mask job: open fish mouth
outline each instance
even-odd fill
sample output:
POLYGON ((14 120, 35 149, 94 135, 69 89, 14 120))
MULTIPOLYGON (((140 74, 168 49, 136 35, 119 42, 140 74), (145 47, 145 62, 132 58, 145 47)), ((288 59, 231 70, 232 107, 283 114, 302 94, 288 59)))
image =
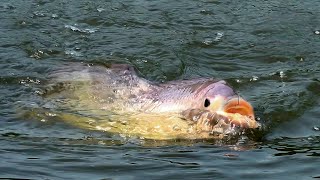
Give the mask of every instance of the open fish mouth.
POLYGON ((203 132, 214 133, 229 134, 239 132, 246 129, 254 129, 260 127, 260 125, 255 119, 254 112, 253 108, 250 103, 241 98, 232 98, 226 102, 222 109, 217 111, 203 110, 194 109, 188 112, 188 116, 195 122, 196 128, 199 131, 203 132))
POLYGON ((240 98, 233 98, 228 101, 225 105, 223 110, 225 113, 234 114, 239 114, 243 116, 249 117, 250 119, 254 119, 254 112, 253 108, 250 103, 249 103, 243 99, 239 97, 240 98))

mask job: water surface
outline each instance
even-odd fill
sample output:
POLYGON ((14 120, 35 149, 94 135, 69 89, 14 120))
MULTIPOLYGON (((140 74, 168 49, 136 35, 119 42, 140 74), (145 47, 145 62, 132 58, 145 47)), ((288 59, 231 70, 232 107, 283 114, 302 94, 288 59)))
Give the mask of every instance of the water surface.
POLYGON ((319 105, 320 73, 319 49, 320 45, 320 4, 317 0, 302 1, 244 1, 238 2, 211 0, 193 1, 189 0, 167 1, 125 1, 47 0, 3 0, 0 4, 0 73, 0 153, 0 178, 33 179, 168 179, 306 179, 320 178, 319 166, 320 162, 320 109, 319 105), (226 80, 255 107, 257 116, 265 127, 255 138, 242 138, 230 141, 159 141, 124 138, 110 133, 75 127, 62 121, 48 120, 25 115, 37 106, 41 99, 36 92, 45 85, 47 75, 53 67, 72 62, 97 63, 129 63, 137 68, 141 76, 153 81, 162 82, 177 79, 200 77, 215 77, 226 80))

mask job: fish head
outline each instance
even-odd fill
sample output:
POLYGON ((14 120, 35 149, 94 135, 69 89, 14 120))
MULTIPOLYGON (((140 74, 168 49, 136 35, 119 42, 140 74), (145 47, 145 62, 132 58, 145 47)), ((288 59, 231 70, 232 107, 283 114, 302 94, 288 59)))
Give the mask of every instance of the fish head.
POLYGON ((196 92, 196 96, 195 100, 198 102, 194 109, 186 113, 190 119, 195 120, 200 129, 208 131, 213 131, 225 133, 228 132, 235 131, 235 129, 245 129, 256 128, 261 125, 255 120, 254 110, 251 104, 247 101, 238 95, 226 82, 222 80, 223 81, 211 82, 211 83, 199 88, 196 92))
POLYGON ((237 113, 241 115, 249 117, 253 119, 254 119, 254 112, 253 108, 250 103, 245 100, 238 95, 225 81, 218 81, 218 82, 211 84, 206 88, 199 94, 204 94, 202 98, 203 108, 208 110, 210 111, 217 112, 222 111, 226 113, 237 113))

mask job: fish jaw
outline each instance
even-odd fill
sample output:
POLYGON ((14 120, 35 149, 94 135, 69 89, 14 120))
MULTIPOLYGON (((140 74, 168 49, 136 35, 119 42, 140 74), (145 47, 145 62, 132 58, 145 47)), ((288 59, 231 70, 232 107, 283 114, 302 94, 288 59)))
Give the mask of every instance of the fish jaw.
POLYGON ((229 119, 230 123, 232 123, 238 126, 245 128, 256 128, 254 110, 252 106, 249 102, 238 96, 231 96, 231 98, 229 98, 221 96, 216 96, 208 108, 209 111, 212 112, 216 113, 229 119))
POLYGON ((217 133, 224 134, 229 134, 237 132, 247 129, 254 129, 260 127, 260 125, 255 119, 254 112, 253 108, 250 103, 243 99, 239 97, 235 97, 228 99, 224 97, 220 96, 215 98, 207 109, 195 109, 187 110, 182 113, 182 116, 186 119, 192 120, 195 124, 196 128, 199 132, 217 133))
POLYGON ((249 117, 250 119, 254 119, 255 118, 254 114, 254 110, 251 104, 245 100, 239 97, 235 97, 227 101, 227 102, 223 107, 223 112, 230 114, 238 114, 249 117))

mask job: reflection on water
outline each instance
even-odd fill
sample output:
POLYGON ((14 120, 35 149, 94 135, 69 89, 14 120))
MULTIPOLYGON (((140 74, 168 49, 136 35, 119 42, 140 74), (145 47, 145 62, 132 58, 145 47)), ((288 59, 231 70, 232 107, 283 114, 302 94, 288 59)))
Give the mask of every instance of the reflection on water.
MULTIPOLYGON (((313 0, 306 2, 284 2, 272 0, 267 2, 252 1, 238 2, 214 1, 107 1, 54 1, 40 0, 29 2, 14 0, 5 0, 0 3, 0 57, 1 61, 0 88, 0 152, 1 166, 0 178, 61 179, 139 179, 147 177, 154 179, 180 179, 184 178, 197 179, 285 179, 304 179, 319 178, 319 109, 320 68, 319 59, 319 3, 313 0), (203 77, 216 77, 227 80, 240 94, 251 102, 255 108, 257 116, 263 124, 263 129, 253 133, 252 138, 242 137, 225 141, 215 140, 191 140, 187 141, 179 139, 166 141, 126 138, 111 133, 83 128, 59 119, 58 112, 38 112, 42 100, 39 93, 48 80, 48 73, 56 66, 71 62, 124 63, 135 65, 141 76, 156 82, 164 82, 176 79, 203 77)), ((69 118, 76 121, 84 116, 69 118)))

